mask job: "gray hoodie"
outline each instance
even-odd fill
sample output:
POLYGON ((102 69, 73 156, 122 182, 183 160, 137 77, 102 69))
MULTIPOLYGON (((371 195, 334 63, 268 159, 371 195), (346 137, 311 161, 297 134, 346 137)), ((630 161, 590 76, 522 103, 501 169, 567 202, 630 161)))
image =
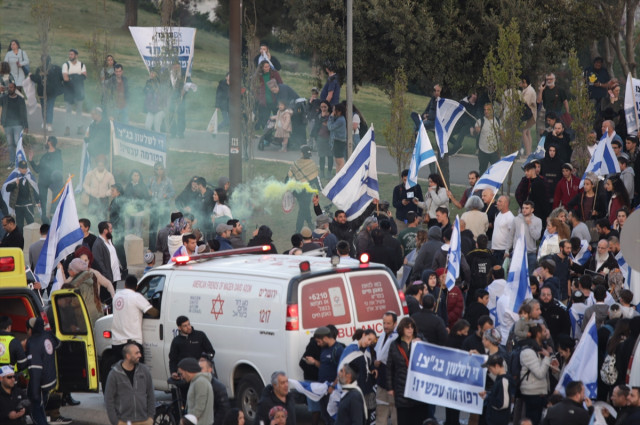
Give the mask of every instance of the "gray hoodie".
POLYGON ((196 416, 198 420, 198 425, 212 425, 214 421, 214 395, 211 383, 211 374, 203 372, 196 374, 190 382, 189 389, 187 395, 187 412, 196 416))
POLYGON ((141 422, 154 417, 155 413, 155 398, 152 378, 148 367, 141 363, 136 366, 134 374, 133 385, 122 367, 122 360, 113 366, 108 376, 104 396, 107 414, 112 425, 117 425, 119 421, 141 422))

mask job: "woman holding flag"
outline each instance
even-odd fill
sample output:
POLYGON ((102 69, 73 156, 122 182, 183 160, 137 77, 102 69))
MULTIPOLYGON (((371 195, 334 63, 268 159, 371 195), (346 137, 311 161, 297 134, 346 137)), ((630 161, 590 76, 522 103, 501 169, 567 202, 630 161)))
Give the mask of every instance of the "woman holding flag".
POLYGON ((429 174, 428 180, 429 188, 425 196, 425 201, 421 202, 417 199, 413 197, 413 202, 420 208, 426 211, 425 219, 428 219, 428 227, 438 225, 436 217, 436 209, 440 207, 447 208, 449 198, 442 177, 438 174, 429 174))

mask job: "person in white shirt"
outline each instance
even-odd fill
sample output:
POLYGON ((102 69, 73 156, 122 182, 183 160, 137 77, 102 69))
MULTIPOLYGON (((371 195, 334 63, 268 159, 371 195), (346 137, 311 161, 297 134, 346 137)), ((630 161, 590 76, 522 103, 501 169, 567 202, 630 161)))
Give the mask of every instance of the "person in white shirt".
POLYGON ((77 127, 77 135, 83 135, 83 128, 80 124, 80 120, 82 115, 82 106, 85 95, 84 90, 84 81, 87 77, 87 73, 85 64, 78 60, 78 51, 75 49, 70 49, 69 54, 69 60, 62 65, 62 75, 64 83, 64 98, 66 105, 66 121, 65 136, 70 136, 71 114, 74 106, 76 107, 75 120, 77 127))
POLYGON ((479 120, 477 120, 472 134, 478 137, 477 143, 479 164, 479 170, 480 175, 484 174, 489 165, 495 163, 500 159, 498 151, 498 146, 499 136, 497 133, 500 127, 500 121, 494 115, 493 107, 490 103, 484 104, 484 117, 479 120))
POLYGON ((507 195, 503 195, 498 198, 496 205, 499 212, 495 217, 493 234, 492 236, 491 247, 496 264, 502 264, 505 257, 505 252, 508 252, 512 247, 513 240, 512 238, 514 215, 509 209, 510 199, 507 195))
POLYGON ((133 342, 139 347, 142 354, 141 361, 144 363, 142 324, 143 313, 155 318, 159 316, 159 311, 151 305, 143 295, 136 291, 137 285, 137 280, 135 276, 129 275, 125 281, 125 288, 117 292, 113 300, 113 319, 111 328, 112 334, 112 348, 115 355, 120 357, 116 360, 122 359, 122 350, 127 343, 133 342))
POLYGON ((521 97, 522 101, 529 107, 532 113, 532 117, 524 123, 523 134, 523 143, 525 151, 525 156, 531 154, 532 148, 531 128, 535 125, 536 121, 537 111, 536 94, 535 90, 532 86, 529 77, 525 75, 521 75, 520 87, 522 88, 521 97))

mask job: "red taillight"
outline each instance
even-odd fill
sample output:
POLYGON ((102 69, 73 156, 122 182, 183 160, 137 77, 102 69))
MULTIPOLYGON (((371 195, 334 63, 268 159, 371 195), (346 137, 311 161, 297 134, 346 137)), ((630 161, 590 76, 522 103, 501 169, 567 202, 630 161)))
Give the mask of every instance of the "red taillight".
POLYGON ((287 304, 286 326, 286 330, 296 331, 299 330, 299 319, 298 304, 287 304))
POLYGON ((406 297, 403 291, 402 290, 398 290, 398 294, 400 299, 404 315, 409 313, 408 306, 406 301, 406 297))
POLYGON ((91 376, 94 377, 96 376, 96 372, 95 368, 91 368, 91 376))
POLYGON ((299 264, 299 268, 301 273, 305 273, 310 271, 310 262, 308 261, 304 261, 299 264))
POLYGON ((11 257, 1 257, 0 260, 0 272, 11 272, 15 270, 15 261, 14 257, 10 256, 11 257))
POLYGON ((269 245, 263 245, 262 247, 262 251, 269 251, 271 250, 271 246, 269 245))
POLYGON ((370 259, 368 253, 363 253, 362 255, 361 253, 359 260, 361 264, 368 264, 370 259))
POLYGON ((103 338, 110 339, 112 335, 111 336, 111 331, 107 330, 105 331, 103 331, 103 338))
POLYGON ((178 256, 173 259, 173 261, 177 264, 185 264, 189 262, 190 261, 190 257, 188 256, 178 256))
POLYGON ((87 377, 87 373, 86 369, 82 369, 82 377, 85 378, 87 377))

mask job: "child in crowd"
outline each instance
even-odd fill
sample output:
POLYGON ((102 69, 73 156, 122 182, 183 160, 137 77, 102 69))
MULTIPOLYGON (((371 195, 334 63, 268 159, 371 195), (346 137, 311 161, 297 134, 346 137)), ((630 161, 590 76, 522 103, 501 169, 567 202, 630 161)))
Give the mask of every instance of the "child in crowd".
POLYGON ((274 137, 282 139, 282 145, 281 152, 287 152, 288 140, 292 130, 291 119, 293 111, 287 108, 284 100, 278 100, 278 111, 276 115, 271 117, 271 118, 276 120, 275 134, 274 137))
POLYGON ((531 307, 530 303, 523 303, 520 307, 518 313, 520 318, 515 324, 514 331, 516 342, 524 339, 529 338, 529 330, 531 327, 536 325, 536 323, 530 319, 531 307))
POLYGON ((146 266, 143 273, 145 274, 152 269, 155 265, 156 260, 155 258, 155 254, 150 251, 147 251, 144 255, 144 259, 146 266))

